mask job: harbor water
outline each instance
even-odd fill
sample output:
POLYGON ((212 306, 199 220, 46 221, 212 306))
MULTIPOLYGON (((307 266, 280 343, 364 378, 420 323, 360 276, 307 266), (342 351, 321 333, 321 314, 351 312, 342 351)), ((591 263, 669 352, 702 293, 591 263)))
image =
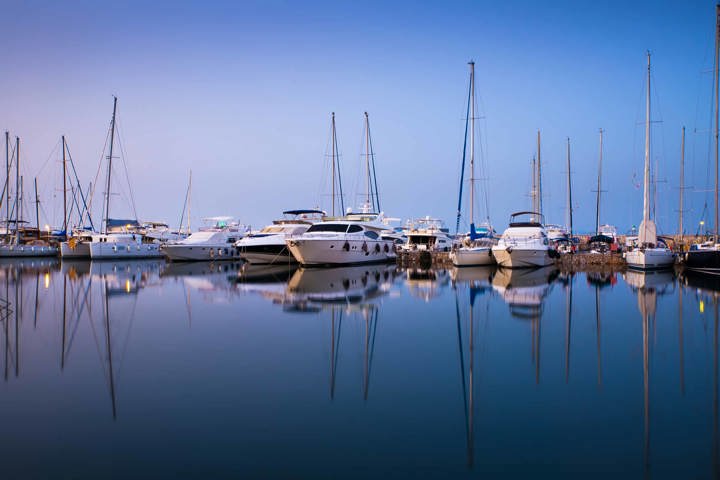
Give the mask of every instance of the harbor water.
POLYGON ((707 278, 673 273, 602 272, 565 274, 553 268, 511 271, 481 268, 423 270, 384 265, 326 269, 251 266, 234 263, 167 264, 161 261, 71 263, 48 260, 4 261, 0 266, 0 426, 0 458, 4 478, 470 478, 480 477, 623 478, 715 478, 720 472, 718 337, 718 285, 707 278))

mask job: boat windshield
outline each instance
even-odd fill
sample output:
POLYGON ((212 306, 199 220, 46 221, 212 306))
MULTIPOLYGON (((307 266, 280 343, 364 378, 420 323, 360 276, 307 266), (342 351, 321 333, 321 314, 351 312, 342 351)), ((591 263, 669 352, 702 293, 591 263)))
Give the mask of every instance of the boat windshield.
POLYGON ((324 223, 320 223, 311 226, 305 233, 323 232, 327 232, 346 233, 348 229, 349 224, 324 223))

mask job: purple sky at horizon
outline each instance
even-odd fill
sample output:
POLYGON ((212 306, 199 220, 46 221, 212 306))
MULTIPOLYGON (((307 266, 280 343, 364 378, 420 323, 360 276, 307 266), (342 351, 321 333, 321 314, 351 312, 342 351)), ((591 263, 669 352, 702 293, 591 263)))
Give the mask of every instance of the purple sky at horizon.
MULTIPOLYGON (((119 5, 90 2, 14 2, 3 5, 3 58, 0 73, 0 127, 21 138, 26 192, 37 175, 48 223, 62 224, 58 138, 65 134, 83 185, 94 180, 110 120, 113 95, 117 95, 121 138, 140 220, 164 220, 177 227, 191 168, 193 172, 192 209, 194 227, 202 216, 229 215, 258 228, 278 217, 283 209, 319 207, 329 209, 328 185, 323 185, 331 111, 336 113, 346 204, 358 207, 362 190, 363 112, 369 112, 381 199, 386 215, 405 219, 429 215, 441 218, 454 230, 465 115, 469 60, 475 60, 482 156, 487 166, 490 217, 497 230, 505 229, 510 212, 529 209, 530 168, 536 145, 536 131, 541 129, 546 221, 565 224, 565 144, 571 138, 575 230, 594 229, 599 127, 604 129, 604 191, 600 222, 615 224, 622 233, 641 221, 644 130, 645 51, 653 52, 653 159, 658 166, 658 230, 673 233, 677 224, 680 129, 686 126, 686 232, 694 232, 708 202, 707 221, 713 218, 709 179, 711 99, 715 17, 714 2, 436 2, 291 2, 258 0, 235 2, 129 2, 119 5)), ((130 216, 129 203, 117 195, 113 199, 114 217, 130 216)), ((102 192, 97 188, 94 212, 99 217, 102 192)), ((115 168, 114 177, 124 179, 124 171, 115 168)))

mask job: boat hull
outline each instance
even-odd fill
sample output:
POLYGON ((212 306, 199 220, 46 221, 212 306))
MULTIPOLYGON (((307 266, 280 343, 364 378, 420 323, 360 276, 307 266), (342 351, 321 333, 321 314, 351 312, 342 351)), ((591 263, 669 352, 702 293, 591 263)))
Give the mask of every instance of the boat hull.
POLYGON ((63 258, 76 258, 78 259, 83 258, 90 259, 90 248, 88 243, 84 242, 76 242, 73 249, 68 242, 62 242, 60 245, 60 256, 63 258))
POLYGON ((685 268, 700 272, 720 275, 720 250, 712 249, 707 249, 705 250, 691 250, 686 253, 684 260, 685 268))
POLYGON ((215 261, 238 260, 241 258, 238 249, 231 245, 227 244, 205 245, 195 245, 165 244, 161 250, 161 254, 171 261, 215 261))
POLYGON ((15 258, 38 257, 50 257, 57 256, 58 252, 57 247, 51 246, 14 245, 2 245, 0 248, 0 258, 15 258))
POLYGON ((240 246, 240 257, 249 263, 254 264, 277 264, 296 263, 296 260, 284 242, 282 243, 249 245, 245 246, 240 246))
POLYGON ((671 268, 674 264, 675 258, 674 254, 668 249, 649 249, 636 249, 625 252, 624 256, 628 267, 633 269, 644 270, 671 268))
POLYGON ((531 268, 547 266, 553 264, 554 260, 550 256, 550 249, 540 249, 512 248, 496 246, 492 248, 492 253, 498 265, 505 268, 531 268))
POLYGON ((90 258, 94 260, 97 259, 111 259, 122 258, 126 259, 139 258, 157 258, 162 257, 158 244, 127 243, 105 242, 90 242, 88 244, 90 251, 90 258))
POLYGON ((395 261, 396 257, 393 242, 388 240, 354 240, 346 240, 345 239, 290 239, 286 241, 289 249, 296 260, 302 265, 312 265, 316 266, 329 265, 351 265, 369 263, 382 263, 395 261))
POLYGON ((493 255, 491 247, 479 247, 475 248, 460 248, 451 252, 450 257, 453 265, 460 267, 467 266, 481 266, 494 265, 496 261, 493 255))

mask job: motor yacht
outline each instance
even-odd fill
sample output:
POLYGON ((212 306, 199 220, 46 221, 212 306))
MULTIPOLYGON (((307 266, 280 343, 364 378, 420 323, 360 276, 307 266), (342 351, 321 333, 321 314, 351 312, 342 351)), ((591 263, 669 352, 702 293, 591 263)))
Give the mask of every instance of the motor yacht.
POLYGON ((497 245, 492 247, 492 254, 500 267, 515 268, 540 267, 552 264, 558 254, 549 244, 548 236, 543 226, 544 222, 542 214, 534 212, 518 212, 511 215, 509 226, 504 232, 497 245))
POLYGON ((286 243, 291 253, 300 264, 317 266, 326 265, 345 265, 394 261, 396 257, 393 240, 382 238, 383 234, 388 228, 383 222, 383 213, 367 213, 350 213, 346 216, 334 219, 329 218, 322 222, 313 224, 304 234, 286 239, 286 243))
POLYGON ((404 251, 438 251, 445 252, 450 250, 453 242, 448 229, 444 225, 442 220, 436 219, 427 216, 410 222, 404 232, 408 240, 399 248, 404 251))
POLYGON ((202 220, 211 226, 202 227, 185 239, 177 242, 163 244, 160 248, 161 253, 170 261, 202 261, 235 260, 240 259, 240 250, 234 244, 246 234, 246 227, 233 221, 232 217, 224 216, 220 217, 209 217, 202 220))
POLYGON ((296 263, 295 257, 290 252, 286 243, 287 238, 303 234, 315 223, 322 221, 325 212, 318 210, 291 210, 283 212, 284 218, 275 221, 258 232, 251 233, 236 242, 235 246, 239 249, 241 258, 252 264, 296 263))

